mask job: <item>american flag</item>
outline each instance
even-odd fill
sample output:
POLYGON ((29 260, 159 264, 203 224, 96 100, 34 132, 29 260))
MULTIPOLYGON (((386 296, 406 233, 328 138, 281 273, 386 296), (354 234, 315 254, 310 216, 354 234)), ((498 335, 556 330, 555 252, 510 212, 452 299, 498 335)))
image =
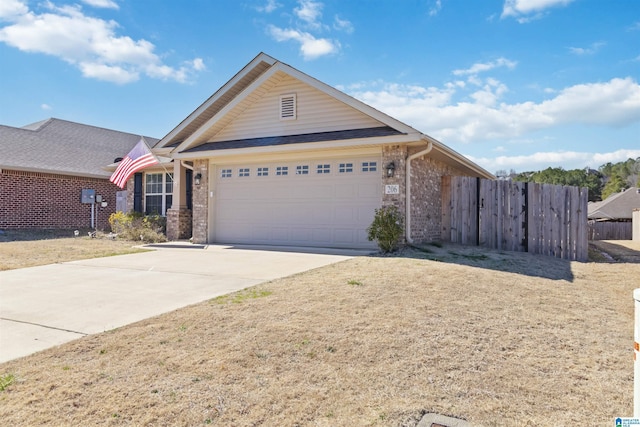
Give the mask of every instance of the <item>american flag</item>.
POLYGON ((111 176, 110 181, 121 188, 124 188, 130 176, 136 172, 148 166, 159 163, 155 156, 151 152, 142 138, 119 164, 117 168, 111 176))

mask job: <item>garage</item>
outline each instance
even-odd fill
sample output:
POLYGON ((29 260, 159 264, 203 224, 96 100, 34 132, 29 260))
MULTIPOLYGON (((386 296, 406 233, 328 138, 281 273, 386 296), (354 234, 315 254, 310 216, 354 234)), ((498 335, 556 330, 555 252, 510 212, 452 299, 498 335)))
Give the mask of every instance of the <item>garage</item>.
POLYGON ((375 242, 368 241, 366 229, 372 222, 375 209, 381 207, 381 160, 379 156, 370 157, 327 159, 224 165, 218 165, 212 168, 215 183, 212 240, 219 243, 232 243, 342 248, 375 248, 375 242))

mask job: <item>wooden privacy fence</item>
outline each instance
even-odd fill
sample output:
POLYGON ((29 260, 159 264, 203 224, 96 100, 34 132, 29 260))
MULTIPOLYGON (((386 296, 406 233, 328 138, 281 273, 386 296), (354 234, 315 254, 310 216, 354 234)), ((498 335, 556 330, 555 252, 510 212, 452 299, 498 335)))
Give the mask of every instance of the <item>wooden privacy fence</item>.
POLYGON ((632 222, 611 222, 605 221, 603 222, 590 222, 588 225, 588 240, 632 240, 632 222))
POLYGON ((443 176, 442 181, 442 240, 451 242, 512 251, 522 251, 552 256, 569 260, 587 261, 588 256, 587 217, 588 190, 586 188, 508 181, 488 180, 477 178, 443 176))

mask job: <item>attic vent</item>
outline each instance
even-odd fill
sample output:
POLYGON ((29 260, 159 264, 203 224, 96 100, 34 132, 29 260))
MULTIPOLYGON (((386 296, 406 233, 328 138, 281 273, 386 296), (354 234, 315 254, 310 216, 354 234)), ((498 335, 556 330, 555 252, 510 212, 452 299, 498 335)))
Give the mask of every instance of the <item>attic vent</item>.
POLYGON ((280 95, 280 120, 296 120, 296 94, 288 94, 286 95, 280 95))

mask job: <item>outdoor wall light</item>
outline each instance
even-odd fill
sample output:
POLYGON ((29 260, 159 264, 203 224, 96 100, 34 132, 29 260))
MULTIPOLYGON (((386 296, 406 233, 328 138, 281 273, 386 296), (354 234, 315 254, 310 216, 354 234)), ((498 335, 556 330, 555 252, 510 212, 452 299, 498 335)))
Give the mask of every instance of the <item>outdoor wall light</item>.
POLYGON ((194 178, 195 185, 198 185, 198 187, 201 183, 202 175, 201 173, 197 173, 194 178))
POLYGON ((386 173, 389 178, 394 176, 395 170, 395 164, 394 162, 390 162, 386 167, 386 173))

